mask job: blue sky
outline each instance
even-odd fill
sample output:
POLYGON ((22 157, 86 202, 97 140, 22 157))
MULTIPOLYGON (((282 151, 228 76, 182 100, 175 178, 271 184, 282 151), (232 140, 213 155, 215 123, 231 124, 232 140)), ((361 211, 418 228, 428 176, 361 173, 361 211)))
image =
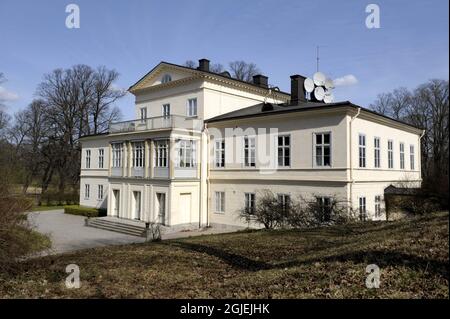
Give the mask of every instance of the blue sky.
MULTIPOLYGON (((36 87, 44 75, 56 68, 85 64, 95 67, 101 65, 116 69, 121 75, 117 85, 126 89, 161 60, 182 64, 189 59, 207 58, 224 65, 233 60, 243 60, 256 63, 272 84, 288 92, 290 85, 289 76, 296 73, 311 76, 315 71, 316 46, 320 46, 320 70, 335 79, 353 75, 357 80, 335 89, 336 100, 348 100, 367 107, 379 94, 401 86, 412 88, 432 78, 449 79, 449 0, 417 1, 406 0, 386 1, 324 1, 222 0, 159 1, 53 0, 26 1, 18 0, 0 0, 0 70, 9 80, 0 87, 0 94, 7 99, 8 112, 12 113, 26 106, 33 98, 36 87), (81 29, 67 29, 65 25, 66 15, 65 8, 70 2, 80 6, 81 29), (381 29, 366 29, 366 6, 371 3, 379 4, 381 29)), ((130 94, 118 103, 126 120, 133 117, 134 98, 130 94)))

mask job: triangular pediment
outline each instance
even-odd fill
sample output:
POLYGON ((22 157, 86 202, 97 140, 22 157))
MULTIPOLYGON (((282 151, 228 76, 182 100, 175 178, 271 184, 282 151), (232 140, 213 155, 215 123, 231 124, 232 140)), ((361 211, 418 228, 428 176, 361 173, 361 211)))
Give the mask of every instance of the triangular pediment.
POLYGON ((138 90, 144 89, 163 84, 170 85, 170 83, 181 80, 191 78, 198 75, 195 69, 191 69, 184 67, 182 67, 164 62, 161 62, 137 82, 129 88, 130 93, 131 92, 138 90))

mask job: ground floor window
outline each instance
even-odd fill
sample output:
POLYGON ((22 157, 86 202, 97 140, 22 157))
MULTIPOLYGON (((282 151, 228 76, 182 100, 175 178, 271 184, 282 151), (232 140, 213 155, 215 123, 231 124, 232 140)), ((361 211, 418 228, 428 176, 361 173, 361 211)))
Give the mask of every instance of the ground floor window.
POLYGON ((366 197, 359 197, 359 217, 361 221, 365 221, 367 219, 366 204, 366 197))
POLYGON ((375 196, 375 217, 381 217, 381 197, 382 196, 379 195, 375 196))
POLYGON ((288 194, 277 194, 277 198, 283 212, 287 212, 290 206, 291 201, 290 199, 290 195, 288 194))
POLYGON ((255 200, 255 193, 245 193, 245 206, 244 206, 247 213, 254 213, 256 205, 255 200))
POLYGON ((215 192, 215 212, 218 213, 224 213, 225 211, 225 192, 215 192))
POLYGON ((98 185, 98 199, 101 200, 103 199, 103 185, 98 185))
POLYGON ((330 197, 326 197, 320 196, 322 197, 316 197, 317 203, 317 211, 319 215, 319 219, 323 222, 327 222, 330 221, 331 217, 332 209, 332 202, 330 197))
POLYGON ((90 186, 89 184, 85 184, 85 193, 84 195, 85 199, 89 199, 90 195, 90 186))

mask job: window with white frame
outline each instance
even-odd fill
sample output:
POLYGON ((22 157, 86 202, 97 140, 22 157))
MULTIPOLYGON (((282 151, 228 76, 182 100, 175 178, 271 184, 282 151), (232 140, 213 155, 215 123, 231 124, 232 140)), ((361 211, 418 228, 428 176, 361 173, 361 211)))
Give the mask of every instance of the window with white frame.
POLYGON ((244 166, 247 167, 255 167, 256 165, 256 139, 255 137, 251 137, 245 136, 244 139, 244 166))
POLYGON ((359 197, 359 217, 361 221, 365 221, 367 219, 366 204, 366 197, 359 197))
POLYGON ((215 167, 220 168, 225 167, 225 139, 221 138, 223 139, 216 139, 215 142, 215 167))
POLYGON ((388 142, 388 168, 392 169, 394 165, 393 159, 394 161, 393 146, 393 142, 394 141, 390 140, 388 142))
POLYGON ((284 135, 282 136, 278 136, 277 139, 277 150, 278 162, 278 166, 282 167, 286 167, 290 166, 290 136, 288 135, 284 135))
POLYGON ((410 169, 413 170, 415 169, 415 154, 414 145, 410 145, 410 169))
POLYGON ((215 192, 215 212, 218 213, 224 213, 225 211, 225 192, 215 192))
POLYGON ((331 220, 332 206, 332 201, 330 197, 318 196, 320 197, 316 197, 317 204, 317 208, 319 211, 319 217, 322 222, 326 222, 331 220))
POLYGON ((281 207, 283 212, 287 212, 289 210, 291 201, 290 199, 290 195, 288 194, 277 194, 277 198, 278 202, 279 203, 281 207))
POLYGON ((144 143, 145 142, 133 142, 132 145, 132 153, 133 157, 132 161, 133 167, 141 168, 144 167, 145 160, 144 143))
POLYGON ((170 104, 164 104, 162 107, 162 115, 164 118, 168 118, 170 115, 170 104))
POLYGON ((197 98, 192 98, 187 100, 187 116, 189 117, 193 117, 197 116, 197 98))
POLYGON ((321 166, 319 167, 327 166, 331 166, 331 133, 315 133, 314 142, 315 158, 315 162, 316 166, 321 166))
POLYGON ((374 167, 376 168, 380 168, 381 164, 380 153, 381 155, 380 144, 380 138, 376 137, 374 139, 374 167))
POLYGON ((375 217, 381 217, 381 197, 380 195, 376 195, 374 200, 375 204, 375 217))
POLYGON ((99 168, 103 168, 104 166, 104 149, 102 148, 98 150, 98 166, 99 168))
POLYGON ((399 147, 400 149, 400 169, 405 169, 405 152, 404 143, 400 143, 399 147))
POLYGON ((195 166, 195 141, 191 140, 179 140, 176 144, 177 154, 178 158, 177 159, 177 167, 184 168, 191 168, 195 166))
POLYGON ((85 161, 86 168, 90 168, 91 164, 91 150, 86 150, 86 154, 85 161))
POLYGON ((98 199, 101 200, 103 199, 103 192, 104 188, 103 190, 103 185, 98 185, 98 199))
POLYGON ((89 199, 90 195, 90 184, 85 184, 85 193, 84 195, 85 199, 89 199))
POLYGON ((113 143, 112 146, 112 167, 115 168, 122 167, 122 160, 123 148, 123 144, 121 143, 113 143))
POLYGON ((168 141, 166 140, 155 141, 155 159, 156 157, 155 166, 158 167, 168 167, 168 141))
POLYGON ((147 108, 143 107, 145 108, 140 108, 140 118, 142 122, 147 118, 147 108))
POLYGON ((359 134, 359 167, 361 168, 365 168, 366 166, 366 136, 363 134, 359 134))
POLYGON ((249 213, 254 213, 256 206, 255 197, 256 199, 255 193, 245 193, 245 202, 244 207, 246 212, 249 213))
POLYGON ((172 79, 170 75, 171 74, 164 74, 161 80, 161 83, 167 83, 171 81, 172 81, 172 79))

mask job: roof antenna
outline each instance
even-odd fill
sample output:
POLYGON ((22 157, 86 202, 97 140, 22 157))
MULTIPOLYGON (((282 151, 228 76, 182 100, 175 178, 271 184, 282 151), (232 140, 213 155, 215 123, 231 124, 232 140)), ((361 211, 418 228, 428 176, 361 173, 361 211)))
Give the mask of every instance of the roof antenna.
POLYGON ((316 72, 319 72, 319 59, 320 61, 319 52, 319 46, 317 46, 316 49, 316 62, 317 60, 316 65, 317 65, 316 68, 316 72))

